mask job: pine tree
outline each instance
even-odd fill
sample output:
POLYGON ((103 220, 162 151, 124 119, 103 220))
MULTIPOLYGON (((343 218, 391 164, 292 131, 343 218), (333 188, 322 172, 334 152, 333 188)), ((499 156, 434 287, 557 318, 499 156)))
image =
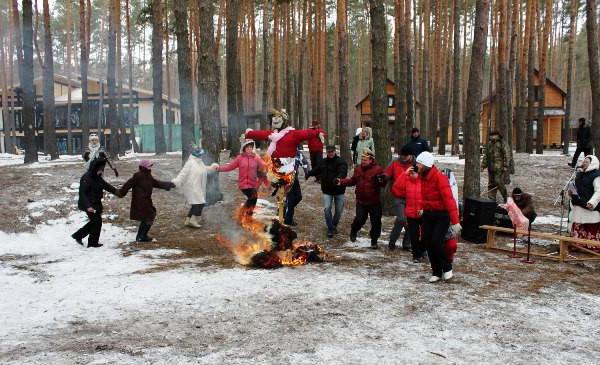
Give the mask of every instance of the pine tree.
POLYGON ((187 0, 175 0, 174 5, 174 27, 177 40, 177 50, 180 104, 181 110, 181 133, 182 161, 185 162, 190 154, 190 146, 196 139, 194 135, 194 115, 192 95, 192 83, 188 29, 187 6, 187 0))
POLYGON ((54 67, 52 41, 52 37, 50 21, 50 14, 48 0, 43 0, 43 7, 44 29, 44 63, 43 72, 44 86, 43 99, 44 121, 44 149, 46 154, 50 155, 51 160, 59 157, 57 148, 55 124, 55 108, 54 85, 54 67))
POLYGON ((33 19, 32 4, 31 0, 23 0, 22 5, 22 20, 23 24, 22 29, 22 43, 23 56, 20 65, 20 69, 23 106, 22 111, 22 121, 23 121, 25 153, 24 164, 38 162, 37 147, 35 139, 34 120, 34 111, 35 95, 33 79, 34 78, 33 57, 33 19))
POLYGON ((480 196, 480 154, 479 150, 480 142, 480 105, 483 81, 484 64, 488 26, 489 0, 481 0, 476 2, 475 24, 474 29, 474 36, 472 45, 471 58, 465 115, 465 128, 464 137, 465 159, 465 169, 463 197, 480 196))

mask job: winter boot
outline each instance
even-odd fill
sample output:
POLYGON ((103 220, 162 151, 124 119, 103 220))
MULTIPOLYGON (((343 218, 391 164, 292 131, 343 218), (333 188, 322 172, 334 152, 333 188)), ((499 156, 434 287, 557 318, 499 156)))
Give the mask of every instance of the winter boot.
POLYGON ((90 244, 86 247, 90 248, 90 247, 94 248, 98 248, 103 246, 103 244, 90 244))
POLYGON ((378 240, 376 239, 371 239, 371 244, 370 249, 378 249, 378 240))
POLYGON ((388 249, 391 251, 395 250, 396 246, 396 242, 391 240, 390 240, 388 244, 388 249))
POLYGON ((190 221, 191 217, 186 217, 184 221, 184 226, 190 226, 190 221))
POLYGON ((138 233, 136 237, 136 241, 139 242, 150 242, 154 239, 152 237, 148 236, 148 233, 152 225, 142 221, 138 230, 138 233))
POLYGON ((70 236, 80 245, 83 246, 83 242, 81 238, 79 238, 74 235, 70 236))
POLYGON ((355 242, 356 242, 357 237, 357 233, 351 231, 350 234, 350 241, 354 243, 355 242))
POLYGON ((202 221, 201 216, 192 216, 190 219, 189 226, 195 228, 201 228, 202 221))

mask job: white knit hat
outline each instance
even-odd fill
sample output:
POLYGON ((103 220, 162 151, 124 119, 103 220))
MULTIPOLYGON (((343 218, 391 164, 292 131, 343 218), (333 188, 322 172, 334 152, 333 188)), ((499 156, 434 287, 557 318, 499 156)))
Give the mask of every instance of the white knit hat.
POLYGON ((426 151, 421 153, 417 156, 416 162, 421 164, 427 167, 432 167, 434 164, 434 156, 429 152, 426 151))

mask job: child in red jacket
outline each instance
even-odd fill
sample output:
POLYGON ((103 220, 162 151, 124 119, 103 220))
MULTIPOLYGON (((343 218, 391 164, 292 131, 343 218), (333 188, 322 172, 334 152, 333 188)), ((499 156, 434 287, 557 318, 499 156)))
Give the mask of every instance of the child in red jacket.
POLYGON ((374 155, 370 150, 364 149, 361 160, 361 164, 354 169, 354 175, 350 178, 338 179, 337 184, 345 186, 356 186, 356 215, 351 226, 350 240, 355 243, 358 232, 364 225, 368 217, 370 217, 371 227, 370 233, 371 243, 370 249, 378 249, 378 242, 381 232, 382 205, 380 199, 380 191, 386 184, 386 178, 383 168, 375 162, 374 155))
POLYGON ((421 241, 421 230, 422 222, 421 218, 422 206, 422 193, 421 180, 412 166, 405 173, 399 176, 394 183, 392 187, 392 194, 396 197, 404 197, 405 201, 405 208, 404 212, 407 222, 407 233, 410 238, 412 255, 414 262, 420 262, 424 254, 425 250, 421 241))

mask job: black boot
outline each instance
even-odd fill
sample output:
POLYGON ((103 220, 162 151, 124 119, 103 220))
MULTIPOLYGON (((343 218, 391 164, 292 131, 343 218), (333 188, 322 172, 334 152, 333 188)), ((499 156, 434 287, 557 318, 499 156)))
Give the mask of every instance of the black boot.
POLYGON ((378 239, 371 239, 371 244, 370 249, 378 249, 378 239))
POLYGON ((83 246, 83 242, 81 238, 76 237, 74 233, 73 235, 70 236, 80 245, 83 246))
POLYGON ((137 243, 138 242, 150 242, 152 241, 152 237, 148 236, 148 233, 152 225, 147 223, 147 222, 142 221, 140 224, 136 238, 137 243))

